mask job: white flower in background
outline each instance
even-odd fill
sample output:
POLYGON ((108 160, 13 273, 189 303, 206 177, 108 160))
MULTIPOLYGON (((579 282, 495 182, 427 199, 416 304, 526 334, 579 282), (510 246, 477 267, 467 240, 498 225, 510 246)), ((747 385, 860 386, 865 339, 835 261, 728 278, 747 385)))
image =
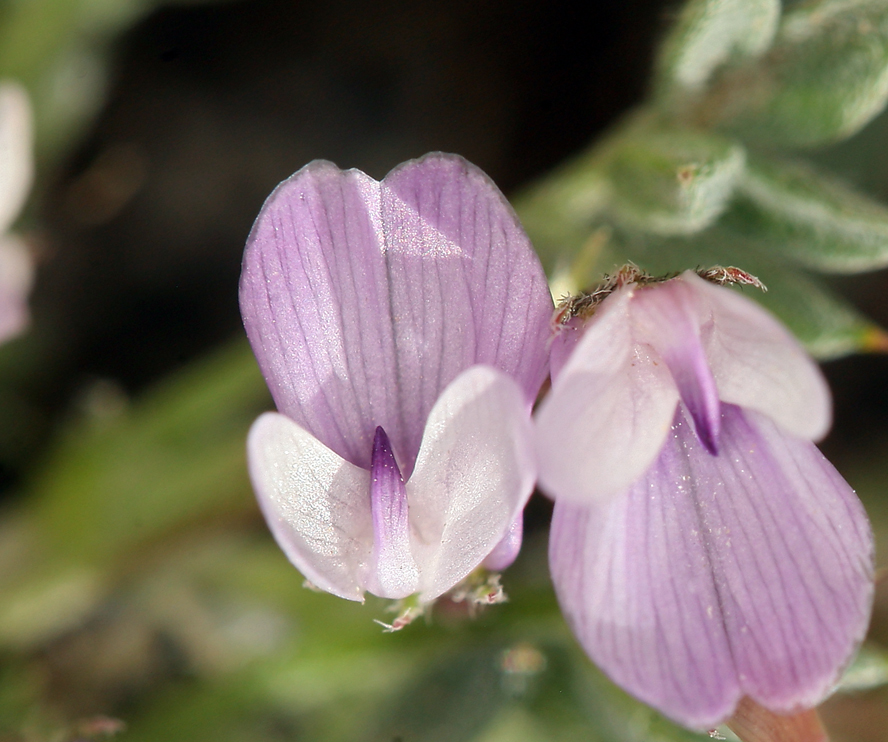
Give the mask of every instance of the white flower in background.
POLYGON ((19 333, 28 321, 27 297, 33 279, 33 267, 23 240, 7 233, 25 203, 33 178, 32 135, 31 110, 25 90, 18 83, 0 82, 0 343, 19 333))

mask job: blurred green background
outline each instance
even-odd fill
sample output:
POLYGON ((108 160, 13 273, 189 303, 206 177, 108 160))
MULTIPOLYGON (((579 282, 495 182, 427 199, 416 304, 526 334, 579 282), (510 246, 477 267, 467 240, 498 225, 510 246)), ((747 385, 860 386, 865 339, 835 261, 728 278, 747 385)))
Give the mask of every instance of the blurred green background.
MULTIPOLYGON (((528 509, 526 547, 503 581, 511 602, 472 614, 463 605, 442 601, 431 615, 395 635, 383 634, 373 619, 391 620, 385 602, 371 599, 363 607, 306 590, 265 529, 247 482, 243 448, 248 424, 271 403, 240 328, 236 289, 244 240, 263 200, 276 184, 311 159, 323 157, 381 178, 393 165, 431 150, 457 151, 486 170, 514 201, 557 286, 581 288, 629 258, 657 272, 730 262, 760 273, 771 288, 766 300, 822 358, 836 397, 836 425, 823 447, 868 506, 880 548, 888 535, 888 358, 853 353, 882 347, 888 319, 888 279, 884 271, 841 276, 888 265, 888 217, 867 198, 888 203, 888 120, 880 86, 888 64, 884 3, 854 2, 850 35, 802 50, 800 67, 780 67, 773 97, 742 87, 750 65, 775 65, 766 28, 776 3, 747 1, 764 19, 756 27, 727 23, 729 44, 674 4, 653 0, 575 4, 541 2, 278 0, 159 2, 155 0, 1 0, 0 74, 27 85, 35 110, 37 182, 16 230, 27 239, 38 269, 29 331, 0 349, 0 741, 119 740, 495 742, 685 740, 708 738, 678 729, 610 685, 576 646, 556 607, 545 562, 548 502, 537 494, 528 509), (846 77, 823 85, 825 72, 857 58, 851 73, 871 107, 806 94, 809 75, 822 90, 847 89, 846 77), (798 167, 832 172, 848 185, 793 189, 798 167), (772 214, 756 198, 762 189, 808 208, 772 214), (801 113, 780 128, 787 92, 804 97, 801 113), (674 169, 697 162, 684 191, 675 192, 674 169), (768 105, 764 124, 748 112, 768 105), (853 108, 858 120, 832 115, 853 108)), ((888 726, 888 592, 879 584, 870 640, 841 691, 824 705, 823 714, 836 742, 883 740, 888 726)))

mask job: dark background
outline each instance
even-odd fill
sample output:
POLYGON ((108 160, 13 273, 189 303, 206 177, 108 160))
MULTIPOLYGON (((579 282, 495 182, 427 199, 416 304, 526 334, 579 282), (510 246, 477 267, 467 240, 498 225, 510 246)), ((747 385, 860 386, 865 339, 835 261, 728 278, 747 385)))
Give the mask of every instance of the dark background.
MULTIPOLYGON (((680 4, 657 0, 582 3, 491 0, 385 0, 371 4, 334 0, 244 0, 160 7, 116 41, 111 54, 111 82, 105 106, 71 153, 42 174, 43 189, 33 195, 31 211, 40 266, 32 303, 34 317, 27 369, 15 383, 14 410, 26 422, 0 437, 0 486, 13 484, 41 452, 59 419, 95 380, 111 380, 129 396, 241 331, 235 295, 243 243, 263 200, 278 182, 315 157, 358 168, 379 179, 397 163, 435 149, 460 153, 486 170, 508 195, 588 143, 644 96, 655 48, 680 4)), ((826 446, 838 452, 882 433, 888 411, 885 359, 857 358, 827 364, 837 398, 837 427, 826 446)), ((885 279, 879 274, 844 281, 841 288, 877 320, 888 325, 885 279)), ((852 155, 849 174, 885 198, 888 178, 852 155)))
POLYGON ((655 44, 669 24, 670 12, 664 0, 573 3, 453 0, 350 2, 343 0, 242 0, 160 7, 117 40, 111 51, 110 84, 106 102, 84 136, 59 163, 44 164, 28 212, 40 270, 31 303, 34 317, 20 374, 5 397, 5 417, 20 420, 0 434, 0 489, 20 483, 22 472, 35 463, 58 423, 97 380, 109 380, 129 396, 241 331, 236 290, 244 241, 264 199, 276 184, 315 157, 381 177, 398 163, 433 150, 457 152, 482 167, 507 194, 557 164, 602 131, 643 96, 655 44))
POLYGON ((262 202, 276 184, 312 159, 322 158, 381 177, 397 163, 432 150, 458 152, 485 169, 506 193, 553 166, 613 121, 642 95, 656 35, 665 27, 663 2, 586 3, 446 1, 358 3, 335 0, 255 0, 159 10, 126 35, 116 48, 112 87, 106 107, 40 204, 50 250, 33 301, 37 321, 50 321, 57 331, 51 397, 66 396, 86 376, 110 377, 132 392, 239 330, 236 289, 243 243, 262 202))

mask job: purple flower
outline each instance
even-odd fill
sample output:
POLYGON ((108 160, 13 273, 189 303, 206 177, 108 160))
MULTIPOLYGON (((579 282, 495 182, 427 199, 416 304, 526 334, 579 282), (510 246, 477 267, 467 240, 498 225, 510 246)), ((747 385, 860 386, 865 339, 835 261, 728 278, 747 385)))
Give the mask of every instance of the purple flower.
POLYGON ((25 246, 19 238, 7 233, 24 204, 33 178, 33 161, 31 149, 31 114, 27 94, 19 85, 3 81, 0 85, 0 343, 21 332, 28 321, 27 297, 33 279, 33 268, 25 246))
POLYGON ((550 566, 561 607, 587 653, 612 679, 640 699, 686 726, 706 729, 726 720, 744 695, 777 713, 814 706, 829 692, 865 634, 873 592, 873 542, 865 512, 853 491, 811 442, 826 433, 830 422, 830 394, 817 368, 786 330, 754 302, 688 272, 666 283, 624 286, 607 298, 583 329, 571 325, 554 341, 552 391, 536 415, 541 486, 556 499, 550 544, 550 566))
POLYGON ((265 413, 254 425, 248 440, 249 469, 261 508, 282 550, 313 584, 338 596, 361 601, 365 590, 390 599, 420 593, 420 601, 432 601, 464 578, 484 560, 494 570, 509 565, 520 546, 520 516, 536 477, 529 411, 547 371, 547 340, 552 304, 542 269, 513 211, 487 175, 456 155, 431 154, 398 167, 379 183, 358 170, 341 171, 327 161, 312 162, 278 187, 267 200, 250 235, 244 259, 240 297, 246 331, 280 413, 265 413))

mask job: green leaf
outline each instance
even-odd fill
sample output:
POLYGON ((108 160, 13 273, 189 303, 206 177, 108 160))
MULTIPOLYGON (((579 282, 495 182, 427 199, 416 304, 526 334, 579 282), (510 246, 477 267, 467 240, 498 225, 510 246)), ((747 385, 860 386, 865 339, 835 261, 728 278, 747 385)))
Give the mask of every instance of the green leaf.
POLYGON ((884 332, 847 302, 814 278, 792 267, 765 267, 768 261, 757 256, 745 262, 752 272, 761 277, 769 291, 756 299, 781 319, 812 355, 821 360, 828 360, 860 352, 869 352, 886 349, 886 337, 884 332))
POLYGON ((722 221, 724 226, 747 238, 758 241, 769 251, 786 254, 806 267, 819 271, 850 273, 876 269, 888 265, 888 208, 868 198, 835 180, 825 177, 806 165, 758 158, 749 162, 748 167, 738 186, 739 197, 722 221))
POLYGON ((611 190, 610 210, 616 220, 629 227, 662 235, 688 235, 702 230, 714 222, 726 207, 745 165, 745 152, 740 145, 729 139, 690 130, 662 128, 643 120, 628 130, 608 151, 606 172, 611 190))
POLYGON ((677 21, 662 47, 658 61, 658 85, 662 93, 675 84, 687 90, 696 90, 705 85, 714 69, 733 58, 754 57, 766 51, 773 41, 781 11, 779 0, 690 0, 683 7, 677 21))
MULTIPOLYGON (((37 707, 41 689, 39 675, 20 658, 5 657, 0 666, 0 739, 9 740, 19 739, 15 733, 23 729, 29 721, 33 727, 34 711, 37 707)), ((51 727, 50 723, 44 722, 44 726, 51 727)))
POLYGON ((883 109, 888 98, 888 5, 882 0, 825 0, 806 4, 786 14, 771 50, 755 64, 737 67, 720 76, 710 92, 697 105, 695 118, 700 122, 716 124, 745 138, 780 146, 809 147, 843 139, 857 132, 883 109))
POLYGON ((652 110, 643 109, 636 112, 608 138, 571 160, 515 198, 514 207, 550 274, 564 268, 581 254, 587 255, 597 249, 603 238, 598 229, 615 220, 631 228, 661 235, 692 234, 710 225, 726 208, 745 163, 745 152, 740 144, 719 135, 665 127, 652 110))
POLYGON ((845 672, 837 689, 840 692, 850 693, 870 690, 888 684, 888 651, 872 642, 868 642, 861 647, 855 659, 845 672))

